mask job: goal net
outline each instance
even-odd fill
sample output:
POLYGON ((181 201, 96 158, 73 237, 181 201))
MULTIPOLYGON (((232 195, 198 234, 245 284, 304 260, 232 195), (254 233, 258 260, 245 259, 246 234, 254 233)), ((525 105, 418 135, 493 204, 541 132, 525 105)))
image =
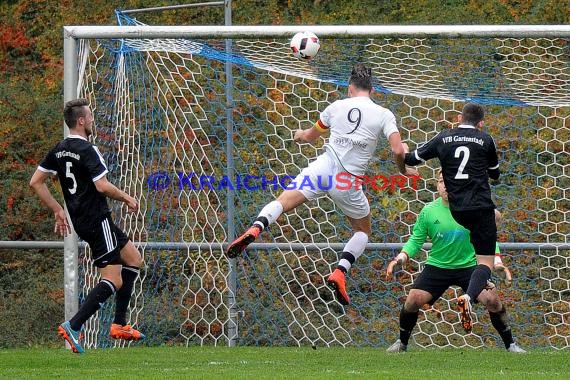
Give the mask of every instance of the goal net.
MULTIPOLYGON (((515 279, 511 289, 496 281, 510 314, 515 335, 523 346, 565 348, 570 347, 569 223, 570 59, 568 27, 426 27, 322 26, 306 27, 321 37, 321 51, 311 62, 292 58, 287 41, 300 27, 154 27, 141 25, 128 17, 120 16, 122 27, 66 27, 66 57, 74 57, 66 70, 66 81, 75 81, 78 96, 89 98, 95 115, 94 141, 106 157, 111 181, 141 201, 140 212, 129 215, 122 204, 112 203, 115 221, 129 233, 146 260, 130 306, 130 322, 146 334, 149 345, 256 345, 387 346, 397 338, 399 310, 426 257, 427 250, 400 272, 397 281, 386 281, 385 268, 409 236, 418 211, 435 196, 435 161, 419 167, 422 176, 417 189, 367 190, 372 209, 373 233, 365 254, 358 259, 348 277, 351 306, 339 305, 324 280, 336 266, 340 250, 351 235, 345 216, 324 196, 282 216, 242 257, 228 261, 222 248, 251 224, 261 208, 281 192, 281 179, 295 175, 321 152, 324 138, 314 145, 293 143, 294 130, 311 127, 327 104, 346 96, 347 79, 353 64, 362 61, 372 68, 375 81, 374 100, 395 112, 403 139, 414 149, 445 128, 453 127, 464 103, 469 100, 486 105, 486 127, 497 143, 503 178, 493 189, 494 199, 504 218, 499 233, 504 262, 511 268, 515 279)), ((502 344, 482 306, 476 306, 477 319, 472 334, 464 335, 453 300, 460 293, 453 287, 431 308, 422 311, 412 339, 419 347, 498 347, 502 344)), ((102 347, 115 344, 107 336, 115 305, 111 301, 86 325, 85 346, 102 347)), ((99 281, 86 248, 79 253, 80 299, 99 281)), ((396 172, 387 143, 382 142, 369 169, 370 173, 388 175, 396 172)))

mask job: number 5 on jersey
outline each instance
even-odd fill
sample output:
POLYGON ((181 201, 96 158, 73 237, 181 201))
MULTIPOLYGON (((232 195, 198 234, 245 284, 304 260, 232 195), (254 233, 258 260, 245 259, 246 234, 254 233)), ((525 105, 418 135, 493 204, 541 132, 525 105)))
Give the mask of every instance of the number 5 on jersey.
POLYGON ((71 172, 72 162, 68 161, 67 163, 66 161, 66 178, 70 178, 72 181, 73 182, 73 186, 70 188, 69 189, 70 194, 75 194, 77 190, 77 183, 74 174, 71 172))

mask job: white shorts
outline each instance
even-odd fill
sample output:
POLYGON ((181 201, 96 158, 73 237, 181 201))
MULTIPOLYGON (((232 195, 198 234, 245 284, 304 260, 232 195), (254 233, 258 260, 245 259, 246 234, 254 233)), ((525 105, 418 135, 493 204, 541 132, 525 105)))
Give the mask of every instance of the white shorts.
POLYGON ((361 187, 358 189, 353 185, 354 177, 345 171, 342 167, 329 153, 326 152, 317 157, 317 159, 304 168, 291 184, 286 188, 293 188, 300 191, 308 200, 312 200, 320 196, 326 192, 338 207, 349 217, 356 219, 360 219, 366 217, 370 212, 370 208, 369 203, 361 187), (337 181, 341 178, 341 182, 337 181))

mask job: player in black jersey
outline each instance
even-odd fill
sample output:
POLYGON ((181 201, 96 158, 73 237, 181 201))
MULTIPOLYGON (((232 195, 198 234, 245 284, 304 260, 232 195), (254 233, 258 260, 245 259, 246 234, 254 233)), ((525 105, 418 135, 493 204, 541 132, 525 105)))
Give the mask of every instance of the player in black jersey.
POLYGON ((458 306, 461 314, 462 324, 466 331, 470 331, 472 326, 470 300, 476 300, 481 291, 485 288, 490 279, 494 261, 495 243, 497 239, 497 231, 495 221, 495 206, 492 200, 489 179, 498 179, 500 174, 497 153, 493 138, 482 130, 484 122, 484 110, 482 106, 474 103, 466 103, 459 118, 460 125, 456 128, 443 131, 415 151, 406 154, 405 165, 418 165, 424 161, 437 157, 441 164, 444 182, 448 193, 451 214, 456 221, 470 231, 470 238, 476 252, 478 265, 472 275, 466 294, 458 298, 458 306))
POLYGON ((54 213, 56 223, 54 230, 64 236, 70 233, 72 226, 80 238, 87 242, 91 248, 93 260, 101 275, 101 280, 90 292, 76 314, 68 321, 61 324, 58 329, 59 334, 70 344, 73 352, 80 353, 85 352, 79 340, 79 332, 84 324, 101 306, 111 295, 115 294, 116 304, 114 321, 111 327, 110 336, 115 339, 140 340, 145 336, 127 323, 126 314, 134 284, 142 264, 141 254, 124 232, 113 223, 107 201, 107 197, 124 202, 130 212, 137 212, 139 205, 135 199, 109 182, 106 177, 108 171, 104 160, 98 149, 87 140, 91 134, 94 118, 86 99, 76 99, 66 103, 64 109, 64 120, 70 131, 69 135, 51 150, 40 164, 30 180, 30 185, 39 197, 54 213), (63 208, 52 195, 45 182, 52 175, 57 174, 71 222, 70 226, 63 208))

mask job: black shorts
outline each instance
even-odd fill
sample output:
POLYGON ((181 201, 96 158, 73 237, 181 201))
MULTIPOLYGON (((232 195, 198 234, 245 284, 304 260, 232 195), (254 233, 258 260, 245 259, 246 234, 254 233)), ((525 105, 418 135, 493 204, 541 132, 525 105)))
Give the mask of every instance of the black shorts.
POLYGON ((126 245, 129 240, 128 236, 119 228, 113 222, 110 215, 100 222, 89 226, 74 226, 77 233, 80 238, 89 244, 92 252, 92 258, 96 267, 103 268, 108 265, 121 264, 120 253, 121 249, 126 245))
POLYGON ((495 219, 495 213, 494 209, 483 209, 481 210, 455 211, 451 210, 451 213, 456 222, 465 228, 470 231, 470 240, 474 248, 477 255, 483 255, 494 256, 497 238, 497 231, 495 219))
POLYGON ((433 298, 428 304, 432 305, 440 298, 449 287, 454 286, 462 287, 464 294, 469 286, 471 275, 475 268, 475 266, 458 269, 445 269, 436 267, 432 265, 425 265, 424 269, 416 279, 412 285, 411 288, 425 291, 431 294, 433 298))

